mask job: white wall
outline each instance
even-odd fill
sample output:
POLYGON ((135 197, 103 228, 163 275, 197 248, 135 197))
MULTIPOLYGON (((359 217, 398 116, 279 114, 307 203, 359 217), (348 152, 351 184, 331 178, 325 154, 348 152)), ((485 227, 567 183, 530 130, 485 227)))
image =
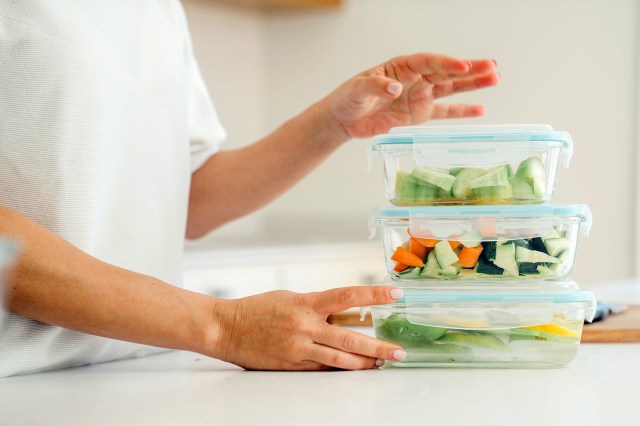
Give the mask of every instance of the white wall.
MULTIPOLYGON (((486 103, 489 113, 476 123, 547 123, 572 134, 576 149, 570 170, 561 170, 556 201, 588 203, 594 212, 592 236, 581 240, 575 277, 579 282, 624 278, 634 274, 636 164, 638 13, 635 0, 543 0, 534 2, 447 0, 343 0, 343 6, 335 10, 274 12, 262 14, 193 0, 185 1, 190 18, 207 13, 219 26, 200 25, 193 37, 199 54, 204 52, 209 39, 221 39, 223 56, 202 64, 206 76, 216 85, 212 94, 230 134, 257 130, 260 125, 246 129, 242 115, 248 101, 262 105, 254 114, 265 121, 259 130, 266 132, 330 91, 345 78, 395 55, 419 51, 432 51, 464 57, 491 57, 497 59, 503 79, 500 86, 480 92, 455 96, 455 100, 486 103), (262 85, 241 98, 227 86, 222 90, 220 78, 230 85, 239 82, 234 69, 238 54, 234 49, 252 49, 258 58, 253 75, 262 85), (250 37, 236 28, 251 19, 250 37)), ((342 224, 341 237, 366 238, 366 219, 371 208, 385 203, 379 169, 366 173, 365 141, 353 141, 287 194, 250 220, 263 237, 306 229, 310 240, 331 237, 331 230, 342 224)), ((213 245, 218 241, 215 233, 209 240, 213 245)))

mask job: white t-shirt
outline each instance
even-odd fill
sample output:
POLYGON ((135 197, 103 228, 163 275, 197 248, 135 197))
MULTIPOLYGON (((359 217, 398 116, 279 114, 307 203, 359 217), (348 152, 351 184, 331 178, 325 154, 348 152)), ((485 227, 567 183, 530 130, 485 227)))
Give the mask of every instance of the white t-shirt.
MULTIPOLYGON (((104 261, 179 285, 191 174, 216 152, 225 135, 205 88, 193 55, 184 12, 179 0, 120 0, 98 1, 76 0, 40 0, 20 1, 0 0, 0 204, 15 210, 40 223, 80 249, 104 261)), ((0 376, 87 364, 134 356, 153 348, 82 334, 8 313, 0 335, 0 376)))

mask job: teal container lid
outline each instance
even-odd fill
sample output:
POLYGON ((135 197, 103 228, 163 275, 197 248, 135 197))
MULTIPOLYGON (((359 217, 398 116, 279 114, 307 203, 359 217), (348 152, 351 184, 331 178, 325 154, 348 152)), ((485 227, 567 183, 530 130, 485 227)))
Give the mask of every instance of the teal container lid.
POLYGON ((419 216, 440 217, 469 217, 478 216, 505 217, 568 216, 582 216, 586 217, 591 215, 589 207, 584 204, 566 204, 523 205, 477 205, 447 206, 385 207, 376 208, 376 217, 381 218, 393 218, 419 216))
POLYGON ((403 298, 398 300, 396 303, 444 302, 506 302, 529 303, 542 303, 546 302, 557 303, 568 303, 591 302, 595 299, 593 293, 582 290, 564 293, 552 292, 475 292, 464 293, 443 292, 428 290, 422 290, 414 288, 409 289, 405 288, 403 298))
POLYGON ((588 236, 592 225, 592 216, 589 207, 585 204, 572 204, 568 205, 558 204, 545 204, 543 205, 491 205, 437 206, 403 207, 387 207, 375 209, 372 215, 373 222, 381 223, 391 220, 401 220, 405 219, 413 223, 431 221, 445 221, 449 222, 460 221, 467 221, 486 218, 490 218, 500 221, 516 221, 520 219, 530 221, 538 218, 552 221, 573 220, 579 222, 582 232, 588 236))
POLYGON ((497 142, 522 141, 541 142, 555 141, 567 144, 571 143, 571 138, 568 132, 555 130, 549 125, 474 125, 468 126, 463 125, 459 126, 405 126, 392 128, 387 134, 378 135, 374 137, 374 147, 390 144, 412 144, 416 142, 484 142, 488 141, 497 142))
MULTIPOLYGON (((573 154, 573 144, 570 134, 564 131, 554 130, 552 126, 544 124, 534 124, 532 125, 478 125, 438 126, 405 126, 392 128, 388 133, 377 135, 373 138, 372 150, 382 152, 404 150, 413 150, 417 156, 424 155, 428 158, 428 153, 432 150, 446 146, 454 150, 459 150, 459 146, 477 145, 478 148, 497 145, 512 149, 517 146, 544 148, 550 146, 557 146, 561 148, 565 167, 567 167, 573 154), (421 154, 417 152, 426 151, 421 154)), ((458 156, 463 151, 457 151, 458 156)))

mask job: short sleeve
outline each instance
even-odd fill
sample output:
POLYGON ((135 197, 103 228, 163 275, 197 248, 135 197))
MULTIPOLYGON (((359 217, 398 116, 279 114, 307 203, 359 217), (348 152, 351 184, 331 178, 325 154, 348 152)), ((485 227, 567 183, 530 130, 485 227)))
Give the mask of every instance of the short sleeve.
POLYGON ((188 129, 190 141, 191 157, 191 171, 193 172, 199 168, 214 154, 218 152, 220 144, 226 139, 226 133, 221 124, 202 77, 196 60, 192 57, 190 62, 190 69, 189 106, 188 129))

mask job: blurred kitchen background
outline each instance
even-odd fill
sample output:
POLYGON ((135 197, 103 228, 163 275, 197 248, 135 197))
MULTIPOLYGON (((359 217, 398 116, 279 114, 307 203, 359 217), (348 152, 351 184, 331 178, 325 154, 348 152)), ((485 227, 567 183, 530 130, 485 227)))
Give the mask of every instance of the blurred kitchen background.
MULTIPOLYGON (((449 98, 453 102, 479 102, 487 105, 487 116, 471 120, 456 120, 455 124, 546 124, 571 133, 576 149, 569 169, 560 169, 555 203, 588 203, 595 218, 590 237, 580 239, 574 278, 581 286, 630 279, 638 274, 637 214, 638 117, 639 9, 637 0, 540 0, 535 2, 447 0, 183 0, 193 37, 195 51, 212 98, 229 135, 226 148, 238 147, 255 141, 326 94, 349 77, 397 55, 423 51, 441 53, 464 58, 495 58, 503 80, 497 87, 449 98)), ((296 187, 263 210, 228 225, 198 241, 187 243, 186 285, 194 289, 230 298, 277 288, 310 291, 350 284, 367 284, 384 276, 384 262, 380 242, 369 239, 368 218, 373 207, 387 205, 379 161, 374 156, 371 171, 367 171, 367 140, 353 140, 296 187)))

